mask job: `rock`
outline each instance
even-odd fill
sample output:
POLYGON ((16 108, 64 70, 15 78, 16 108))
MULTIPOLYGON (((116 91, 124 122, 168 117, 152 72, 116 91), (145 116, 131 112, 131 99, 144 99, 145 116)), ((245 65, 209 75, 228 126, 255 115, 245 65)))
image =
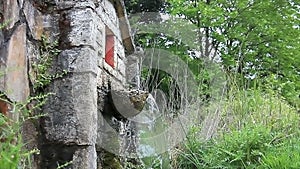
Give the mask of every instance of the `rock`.
MULTIPOLYGON (((19 8, 17 0, 2 0, 3 9, 4 23, 8 23, 5 28, 6 29, 12 29, 15 24, 15 23, 19 21, 19 13, 20 8, 19 8)), ((1 10, 1 6, 0 7, 1 10)), ((1 2, 0 4, 1 5, 1 2)))
POLYGON ((74 153, 72 163, 73 169, 96 169, 97 167, 97 161, 96 163, 97 155, 94 146, 87 146, 89 147, 84 147, 79 149, 74 153))
POLYGON ((139 90, 123 91, 112 90, 109 95, 110 101, 114 106, 116 112, 123 117, 128 118, 128 117, 132 117, 140 113, 142 110, 146 102, 146 100, 149 94, 148 92, 139 90))
POLYGON ((132 88, 139 89, 140 87, 140 79, 141 73, 140 66, 141 62, 140 61, 144 54, 142 50, 139 50, 132 54, 127 57, 126 70, 126 77, 127 81, 132 88))
POLYGON ((96 160, 91 160, 97 158, 96 152, 94 146, 86 146, 68 145, 68 146, 61 144, 48 144, 41 146, 42 154, 43 159, 41 163, 41 167, 44 168, 55 169, 61 166, 65 165, 66 167, 63 168, 84 169, 96 169, 96 160))
POLYGON ((2 71, 5 71, 2 81, 0 85, 0 90, 4 91, 7 95, 12 101, 21 102, 25 102, 29 95, 29 83, 27 73, 27 69, 26 46, 26 25, 22 24, 15 30, 9 41, 5 46, 1 48, 1 56, 4 56, 0 67, 2 71))
POLYGON ((83 47, 85 48, 74 48, 71 50, 65 50, 60 53, 58 57, 58 65, 61 70, 64 70, 70 73, 73 72, 79 72, 84 73, 82 72, 89 73, 93 73, 97 76, 98 68, 97 61, 98 57, 97 56, 97 52, 87 47, 83 47))
POLYGON ((44 112, 49 114, 42 118, 42 125, 45 135, 45 139, 49 142, 59 142, 68 145, 74 144, 81 145, 91 145, 95 144, 96 140, 97 116, 97 102, 96 79, 94 74, 90 73, 84 74, 76 74, 54 82, 49 89, 56 94, 49 97, 48 101, 44 107, 44 112))
POLYGON ((23 10, 26 20, 28 24, 29 29, 34 39, 39 40, 40 40, 44 30, 43 29, 43 25, 44 19, 42 13, 35 8, 31 3, 30 1, 25 1, 24 9, 23 10))

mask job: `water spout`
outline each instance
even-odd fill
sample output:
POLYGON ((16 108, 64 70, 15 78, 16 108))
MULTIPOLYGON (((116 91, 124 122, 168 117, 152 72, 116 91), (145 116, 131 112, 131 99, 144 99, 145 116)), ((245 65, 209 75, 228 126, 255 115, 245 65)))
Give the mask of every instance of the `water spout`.
POLYGON ((152 95, 153 94, 149 94, 146 100, 146 102, 141 112, 135 116, 131 118, 128 118, 132 121, 138 122, 139 123, 146 124, 150 125, 154 123, 156 119, 160 117, 161 116, 158 105, 157 105, 156 101, 152 95))

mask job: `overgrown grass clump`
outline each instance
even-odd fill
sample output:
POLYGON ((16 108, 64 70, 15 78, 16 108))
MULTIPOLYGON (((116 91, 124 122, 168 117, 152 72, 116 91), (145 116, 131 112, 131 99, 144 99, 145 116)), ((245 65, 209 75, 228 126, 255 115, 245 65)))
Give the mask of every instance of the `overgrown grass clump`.
POLYGON ((33 115, 33 111, 39 109, 44 103, 48 95, 42 95, 40 96, 32 97, 28 99, 25 103, 12 103, 8 101, 1 99, 1 101, 4 101, 11 105, 12 109, 8 114, 11 114, 8 116, 15 116, 15 118, 10 117, 3 115, 0 111, 0 169, 20 169, 31 168, 32 164, 32 154, 39 154, 39 150, 35 149, 26 149, 26 144, 23 139, 22 126, 24 123, 29 121, 33 123, 40 117, 44 115, 33 115), (36 102, 36 103, 31 110, 27 109, 27 105, 31 102, 36 102))
POLYGON ((11 121, 10 119, 4 116, 0 113, 0 164, 0 169, 10 169, 17 168, 18 165, 21 158, 22 148, 23 144, 21 140, 20 134, 17 133, 18 129, 19 126, 11 121))
POLYGON ((245 168, 249 169, 260 168, 280 169, 289 168, 300 168, 300 144, 299 115, 296 110, 292 107, 282 98, 278 96, 271 91, 263 91, 258 89, 244 90, 236 90, 229 91, 228 97, 222 101, 222 105, 217 114, 213 115, 220 117, 217 126, 210 127, 204 126, 193 126, 186 142, 178 150, 177 157, 174 164, 174 168, 185 168, 189 169, 208 168, 224 169, 245 168), (208 128, 216 130, 214 136, 210 139, 201 138, 201 131, 208 128))

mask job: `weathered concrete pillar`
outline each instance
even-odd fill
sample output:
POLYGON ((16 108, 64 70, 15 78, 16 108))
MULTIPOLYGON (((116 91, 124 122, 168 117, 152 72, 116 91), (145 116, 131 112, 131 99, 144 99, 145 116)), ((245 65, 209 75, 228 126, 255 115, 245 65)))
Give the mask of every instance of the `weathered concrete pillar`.
POLYGON ((126 73, 126 78, 128 82, 130 88, 136 89, 140 89, 141 85, 140 79, 141 75, 141 60, 144 54, 142 49, 141 48, 137 48, 136 52, 128 56, 127 55, 126 73))
POLYGON ((62 8, 71 5, 70 9, 62 11, 60 15, 59 25, 60 29, 60 46, 62 50, 57 59, 56 70, 64 70, 68 73, 62 77, 53 81, 48 90, 54 93, 48 100, 43 110, 47 115, 42 118, 42 125, 43 141, 41 142, 42 168, 53 168, 70 162, 70 168, 87 169, 96 169, 96 161, 97 159, 95 146, 97 134, 97 77, 99 73, 98 67, 99 53, 102 48, 97 42, 97 38, 103 38, 103 32, 100 28, 104 26, 99 21, 93 9, 93 3, 85 2, 72 2, 63 3, 57 7, 62 8))

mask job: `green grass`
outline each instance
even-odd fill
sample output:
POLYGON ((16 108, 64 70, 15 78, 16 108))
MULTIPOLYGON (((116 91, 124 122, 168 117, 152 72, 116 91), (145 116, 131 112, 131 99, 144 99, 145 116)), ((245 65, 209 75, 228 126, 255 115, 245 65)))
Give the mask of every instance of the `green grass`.
MULTIPOLYGON (((43 95, 39 95, 34 97, 30 97, 25 103, 10 103, 13 108, 10 114, 14 113, 18 113, 18 119, 12 119, 0 113, 0 169, 14 169, 18 168, 20 169, 27 168, 31 168, 32 164, 31 165, 32 155, 34 154, 38 154, 39 150, 35 149, 29 150, 25 148, 26 142, 23 141, 22 136, 22 126, 25 121, 30 121, 33 123, 40 117, 44 115, 42 114, 38 115, 34 115, 33 111, 39 110, 39 109, 45 102, 49 94, 45 94, 43 95), (27 104, 32 104, 32 109, 27 109, 27 104)), ((4 101, 6 100, 1 100, 4 101)))
POLYGON ((299 138, 300 134, 299 125, 299 115, 296 110, 292 107, 282 98, 271 91, 263 91, 259 89, 245 90, 240 90, 236 89, 229 91, 228 97, 222 100, 222 105, 217 114, 221 117, 219 122, 216 126, 210 127, 206 127, 199 125, 194 126, 191 130, 186 142, 178 150, 173 168, 192 169, 210 168, 225 169, 234 169, 245 168, 249 169, 260 168, 280 169, 289 168, 300 168, 300 143, 299 138), (208 140, 201 138, 198 133, 202 129, 215 128, 216 131, 213 138, 208 140))
POLYGON ((18 131, 18 126, 10 121, 9 119, 1 114, 0 115, 0 141, 1 139, 0 148, 0 169, 12 169, 17 168, 18 165, 21 157, 22 148, 23 144, 22 144, 20 136, 16 131, 18 131))
POLYGON ((272 147, 265 153, 261 163, 262 164, 260 168, 277 169, 299 169, 300 167, 300 143, 299 139, 295 138, 294 138, 290 140, 291 141, 285 140, 282 144, 282 145, 276 147, 272 147))

